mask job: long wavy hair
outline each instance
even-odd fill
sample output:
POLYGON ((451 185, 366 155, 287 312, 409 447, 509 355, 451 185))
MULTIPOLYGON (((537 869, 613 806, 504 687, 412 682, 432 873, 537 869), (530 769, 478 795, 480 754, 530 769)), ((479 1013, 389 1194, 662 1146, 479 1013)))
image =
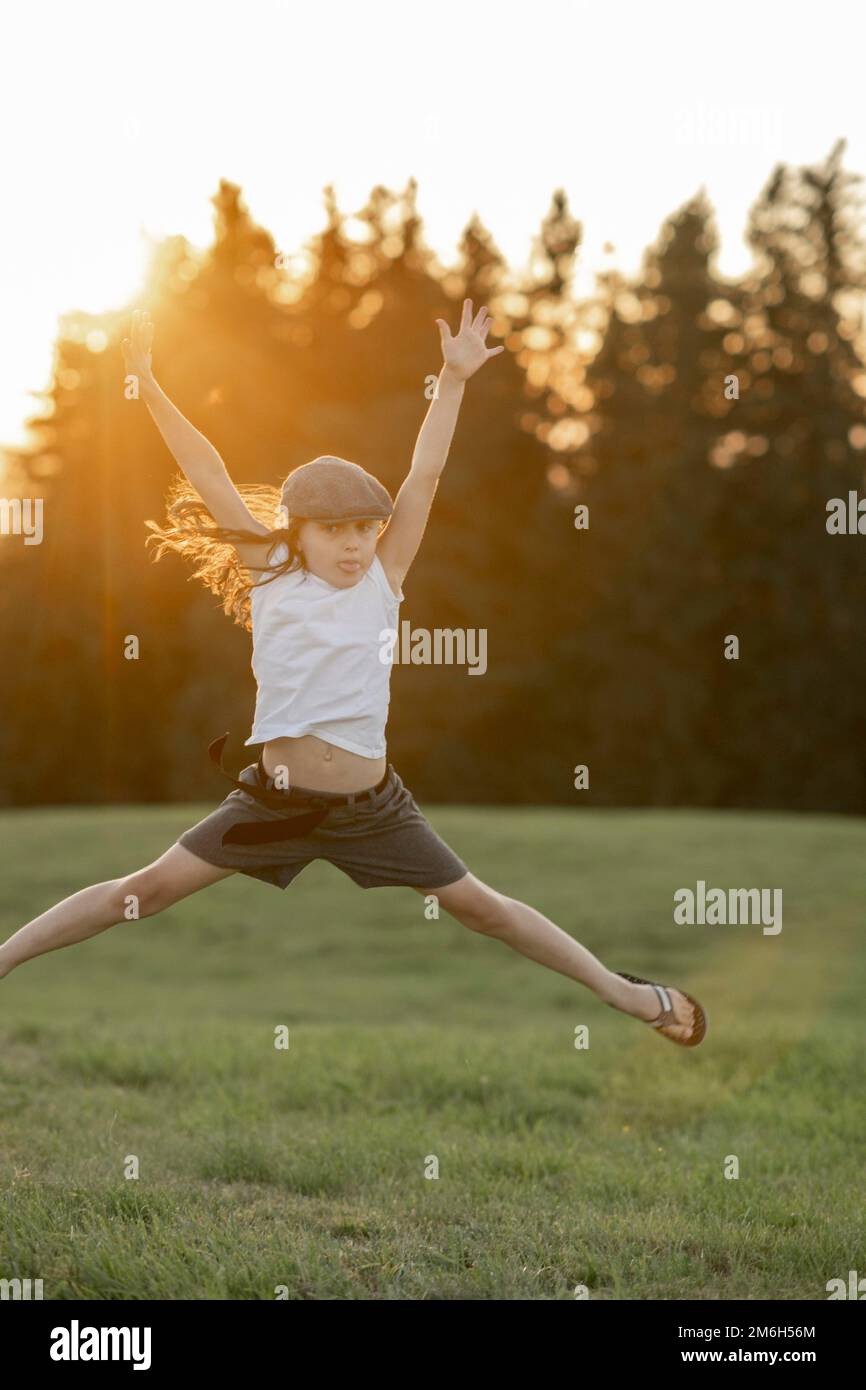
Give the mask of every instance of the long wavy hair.
POLYGON ((253 516, 268 528, 266 535, 243 529, 227 529, 217 525, 203 500, 183 475, 179 474, 173 479, 166 497, 167 522, 163 527, 149 519, 145 523, 152 533, 145 541, 147 547, 154 546, 154 562, 168 551, 176 552, 195 565, 191 578, 198 579, 222 600, 223 611, 249 632, 252 626, 250 597, 252 590, 291 571, 306 568, 298 534, 305 518, 289 516, 283 502, 283 491, 273 486, 238 484, 237 490, 253 516), (246 567, 241 562, 234 545, 239 542, 262 547, 262 565, 246 567), (271 566, 271 554, 280 543, 288 545, 288 559, 271 566), (264 577, 254 582, 249 577, 249 568, 261 570, 264 577))
MULTIPOLYGON (((205 503, 183 474, 178 473, 170 485, 166 498, 167 525, 161 526, 149 519, 145 523, 152 533, 146 540, 146 547, 155 546, 153 557, 155 562, 167 551, 174 551, 195 565, 191 578, 200 580, 222 600, 223 611, 248 632, 252 630, 250 597, 253 589, 273 581, 282 575, 299 569, 308 572, 299 539, 299 532, 306 518, 289 514, 284 498, 287 479, 279 489, 268 485, 237 485, 236 489, 252 515, 267 528, 266 534, 217 526, 205 503), (238 542, 260 546, 263 552, 261 565, 243 566, 235 547, 238 542), (280 543, 288 547, 288 559, 277 564, 271 564, 272 553, 280 543), (253 583, 248 576, 251 568, 262 572, 263 577, 253 583)), ((380 533, 386 522, 380 521, 380 533)))

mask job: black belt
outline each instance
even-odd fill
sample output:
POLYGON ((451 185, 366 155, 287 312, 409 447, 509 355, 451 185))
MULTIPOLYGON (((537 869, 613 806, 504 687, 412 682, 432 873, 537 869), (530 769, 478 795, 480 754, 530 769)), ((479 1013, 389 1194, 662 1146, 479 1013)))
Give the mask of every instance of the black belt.
MULTIPOLYGON (((233 786, 273 809, 286 812, 288 803, 314 808, 286 815, 279 822, 243 822, 235 824, 222 837, 222 844, 233 843, 254 844, 274 842, 307 834, 323 821, 332 807, 340 805, 352 805, 358 801, 368 800, 384 788, 389 778, 389 768, 375 787, 355 793, 318 796, 314 793, 300 796, 292 789, 275 793, 231 776, 222 766, 222 751, 230 734, 226 733, 211 742, 208 748, 209 756, 220 772, 233 786)), ((265 776, 261 753, 257 765, 265 776)))

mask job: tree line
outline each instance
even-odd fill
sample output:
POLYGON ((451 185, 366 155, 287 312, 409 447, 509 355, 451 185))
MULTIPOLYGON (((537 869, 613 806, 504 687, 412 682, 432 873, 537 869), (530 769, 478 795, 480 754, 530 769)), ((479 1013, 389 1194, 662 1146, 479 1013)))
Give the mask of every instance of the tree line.
MULTIPOLYGON (((736 282, 719 275, 713 213, 704 189, 666 220, 635 277, 606 270, 583 301, 571 287, 583 231, 561 189, 555 193, 525 273, 508 266, 477 217, 465 227, 457 267, 443 267, 425 244, 413 181, 400 195, 378 186, 357 218, 357 236, 328 188, 326 228, 294 254, 254 221, 237 186, 223 181, 214 198, 214 242, 202 255, 174 236, 155 250, 141 297, 155 319, 154 372, 176 405, 216 445, 236 483, 278 483, 296 466, 326 452, 357 461, 397 494, 440 366, 437 316, 454 324, 464 295, 490 306, 507 352, 468 385, 456 434, 399 617, 414 629, 484 631, 487 669, 475 677, 464 664, 394 666, 388 755, 419 798, 448 802, 735 806, 863 812, 866 807, 863 695, 866 533, 827 528, 831 499, 859 498, 866 438, 862 313, 864 258, 856 184, 840 141, 816 167, 774 169, 748 215, 753 268, 736 282)), ((150 563, 144 520, 160 518, 175 465, 142 403, 126 400, 120 341, 128 332, 131 305, 107 314, 65 318, 34 449, 15 455, 4 493, 44 502, 41 544, 0 536, 2 680, 0 799, 7 805, 221 799, 226 787, 205 759, 209 740, 229 730, 226 759, 235 769, 247 763, 254 694, 249 639, 174 556, 150 563)))

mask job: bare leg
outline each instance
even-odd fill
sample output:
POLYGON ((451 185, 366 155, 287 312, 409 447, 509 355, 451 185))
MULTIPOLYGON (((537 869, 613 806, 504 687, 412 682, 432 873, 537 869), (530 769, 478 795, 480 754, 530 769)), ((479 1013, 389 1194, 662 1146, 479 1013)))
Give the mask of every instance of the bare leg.
POLYGON ((85 940, 123 921, 154 915, 179 900, 236 871, 206 863, 176 843, 152 864, 126 877, 96 884, 76 892, 20 928, 0 948, 0 979, 23 962, 40 955, 85 940))
MULTIPOLYGON (((467 927, 500 940, 522 954, 585 985, 607 1004, 633 1016, 649 1021, 658 1017, 660 1010, 658 997, 651 986, 633 984, 607 968, 587 949, 531 906, 501 894, 470 873, 455 883, 438 888, 416 889, 419 893, 436 896, 441 906, 467 927)), ((679 1029, 672 1024, 668 1030, 676 1036, 687 1036, 691 1030, 694 1009, 680 992, 671 988, 670 992, 679 1029)))

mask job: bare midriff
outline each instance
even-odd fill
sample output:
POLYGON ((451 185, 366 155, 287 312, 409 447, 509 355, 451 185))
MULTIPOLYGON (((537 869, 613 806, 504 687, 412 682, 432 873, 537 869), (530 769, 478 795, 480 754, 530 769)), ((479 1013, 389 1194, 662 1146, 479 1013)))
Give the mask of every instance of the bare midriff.
POLYGON ((387 767, 387 757, 368 758, 326 742, 312 734, 299 737, 282 737, 265 742, 261 751, 265 773, 274 778, 278 767, 287 767, 289 787, 298 786, 315 790, 342 793, 361 791, 374 786, 382 779, 387 767))

